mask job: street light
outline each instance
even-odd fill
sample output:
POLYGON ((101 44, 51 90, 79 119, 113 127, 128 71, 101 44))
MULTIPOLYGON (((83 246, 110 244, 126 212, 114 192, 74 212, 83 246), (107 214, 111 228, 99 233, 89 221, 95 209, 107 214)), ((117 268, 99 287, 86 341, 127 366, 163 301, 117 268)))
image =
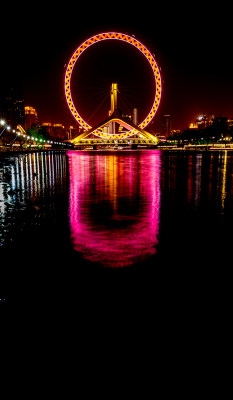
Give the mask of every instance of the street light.
POLYGON ((0 122, 3 127, 3 129, 0 134, 0 139, 6 129, 8 129, 8 125, 5 124, 7 123, 3 120, 0 121, 0 122))

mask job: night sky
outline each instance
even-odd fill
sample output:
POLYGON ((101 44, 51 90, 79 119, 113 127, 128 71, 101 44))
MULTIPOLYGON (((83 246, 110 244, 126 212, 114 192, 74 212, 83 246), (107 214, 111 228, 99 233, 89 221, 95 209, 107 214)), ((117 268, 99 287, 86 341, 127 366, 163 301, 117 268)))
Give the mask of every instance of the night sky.
MULTIPOLYGON (((26 3, 5 11, 6 19, 2 22, 1 65, 1 85, 10 83, 15 80, 23 86, 25 105, 30 105, 36 108, 40 122, 49 122, 75 125, 74 121, 66 109, 63 87, 64 67, 74 51, 83 41, 97 33, 112 31, 117 31, 134 35, 153 53, 160 68, 163 82, 162 99, 158 112, 151 125, 151 129, 157 132, 161 131, 161 116, 169 113, 172 118, 172 129, 185 129, 201 113, 233 117, 233 66, 232 49, 233 27, 231 16, 230 3, 216 7, 215 3, 197 2, 178 4, 149 2, 131 3, 127 8, 123 2, 111 3, 87 4, 60 2, 52 9, 52 4, 39 2, 32 6, 26 3)), ((98 116, 94 114, 95 104, 102 102, 107 108, 104 98, 107 94, 109 82, 120 79, 128 101, 134 102, 139 109, 139 115, 143 116, 150 101, 150 78, 143 66, 146 61, 142 55, 128 52, 122 48, 122 52, 117 48, 116 64, 113 65, 111 50, 107 46, 99 50, 100 67, 93 68, 98 58, 97 49, 89 52, 87 60, 75 68, 75 85, 80 91, 73 91, 77 102, 82 98, 82 116, 94 122, 98 116), (142 103, 136 104, 140 97, 142 103), (139 83, 138 75, 143 78, 139 83)))

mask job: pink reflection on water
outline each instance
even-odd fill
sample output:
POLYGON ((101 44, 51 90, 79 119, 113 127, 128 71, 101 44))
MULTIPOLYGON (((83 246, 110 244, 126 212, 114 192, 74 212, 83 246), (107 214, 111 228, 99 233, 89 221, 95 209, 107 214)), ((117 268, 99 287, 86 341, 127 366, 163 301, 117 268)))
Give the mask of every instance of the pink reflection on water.
POLYGON ((160 152, 156 150, 149 151, 116 151, 90 152, 80 151, 68 152, 70 180, 70 199, 69 210, 72 245, 85 259, 109 267, 124 267, 145 260, 156 252, 157 239, 159 226, 160 188, 160 152))

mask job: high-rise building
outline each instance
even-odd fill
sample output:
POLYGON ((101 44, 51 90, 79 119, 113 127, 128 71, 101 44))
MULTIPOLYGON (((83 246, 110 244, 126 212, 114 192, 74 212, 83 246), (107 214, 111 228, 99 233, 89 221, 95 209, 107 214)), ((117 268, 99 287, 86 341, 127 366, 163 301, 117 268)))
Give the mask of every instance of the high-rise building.
MULTIPOLYGON (((114 121, 110 121, 112 122, 109 122, 108 127, 109 125, 108 131, 109 129, 109 134, 112 135, 116 133, 116 125, 114 121)), ((109 110, 109 116, 113 115, 112 114, 112 110, 109 110)), ((113 100, 111 104, 111 105, 114 104, 113 100)), ((112 101, 112 96, 111 99, 112 101)))
POLYGON ((109 122, 109 134, 112 135, 116 133, 116 129, 115 131, 116 125, 114 121, 110 121, 112 122, 109 122))
POLYGON ((50 136, 52 138, 63 139, 67 139, 67 135, 65 127, 61 124, 43 123, 42 122, 41 127, 45 128, 47 132, 50 136))
POLYGON ((233 118, 229 118, 227 121, 228 127, 229 129, 233 130, 233 118))
POLYGON ((24 105, 24 101, 21 88, 16 85, 11 85, 3 89, 1 93, 0 106, 0 114, 2 118, 4 118, 11 127, 14 128, 19 124, 23 126, 25 121, 24 105))
POLYGON ((163 116, 162 125, 162 131, 163 135, 167 138, 169 135, 170 137, 171 127, 171 116, 169 115, 165 115, 163 116))
POLYGON ((223 134, 224 133, 227 131, 228 127, 228 118, 226 117, 215 117, 213 121, 213 126, 218 132, 223 134))
POLYGON ((203 114, 202 115, 198 115, 198 116, 195 123, 197 125, 198 129, 203 129, 212 125, 214 119, 214 115, 210 114, 207 115, 203 114))
POLYGON ((38 118, 37 114, 36 109, 30 106, 25 106, 25 129, 27 129, 31 128, 32 125, 36 125, 38 122, 38 118))
POLYGON ((72 126, 68 126, 70 127, 66 130, 67 134, 67 138, 70 140, 74 139, 77 135, 78 137, 78 135, 80 131, 79 126, 74 127, 72 126))

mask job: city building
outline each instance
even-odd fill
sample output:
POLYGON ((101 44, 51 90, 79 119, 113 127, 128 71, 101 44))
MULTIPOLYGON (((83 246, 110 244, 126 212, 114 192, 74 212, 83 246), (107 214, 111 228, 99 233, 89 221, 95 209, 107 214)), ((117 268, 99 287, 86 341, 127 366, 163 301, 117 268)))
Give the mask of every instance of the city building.
POLYGON ((16 85, 12 85, 8 87, 1 90, 0 101, 0 111, 1 117, 5 119, 8 125, 12 128, 16 128, 19 124, 23 126, 25 121, 24 103, 24 99, 22 93, 22 91, 20 87, 16 85))
POLYGON ((111 135, 116 133, 116 128, 115 130, 116 126, 116 125, 114 121, 110 121, 112 122, 109 122, 109 134, 111 135))
POLYGON ((196 123, 192 123, 189 125, 189 129, 198 129, 198 124, 196 123))
POLYGON ((37 114, 36 109, 30 106, 25 106, 25 129, 27 129, 31 128, 32 125, 36 125, 38 122, 38 118, 37 114))
POLYGON ((218 132, 222 133, 222 134, 226 132, 228 128, 228 118, 226 117, 215 117, 213 120, 213 126, 218 132))
MULTIPOLYGON (((114 121, 113 121, 109 123, 108 126, 108 133, 111 134, 111 135, 116 133, 116 125, 114 121)), ((111 116, 113 111, 111 110, 109 110, 109 116, 111 116)), ((111 98, 112 100, 112 97, 111 98)), ((112 103, 111 104, 112 106, 112 103)))
POLYGON ((47 122, 41 124, 41 127, 44 127, 51 138, 62 139, 68 139, 68 133, 64 125, 60 124, 54 124, 47 122))
POLYGON ((214 119, 214 115, 210 114, 207 115, 203 114, 198 116, 195 122, 195 126, 196 125, 198 129, 203 129, 212 125, 214 119))
POLYGON ((174 136, 178 137, 181 133, 181 131, 179 130, 172 130, 170 134, 171 137, 175 137, 174 136))
POLYGON ((228 126, 228 129, 233 130, 233 118, 228 118, 227 122, 228 126))
POLYGON ((74 139, 79 133, 80 131, 79 126, 73 127, 74 126, 69 126, 69 128, 67 130, 67 138, 70 140, 74 139))
POLYGON ((162 130, 163 136, 167 137, 166 138, 170 136, 171 128, 171 116, 169 115, 164 115, 162 121, 162 130))

